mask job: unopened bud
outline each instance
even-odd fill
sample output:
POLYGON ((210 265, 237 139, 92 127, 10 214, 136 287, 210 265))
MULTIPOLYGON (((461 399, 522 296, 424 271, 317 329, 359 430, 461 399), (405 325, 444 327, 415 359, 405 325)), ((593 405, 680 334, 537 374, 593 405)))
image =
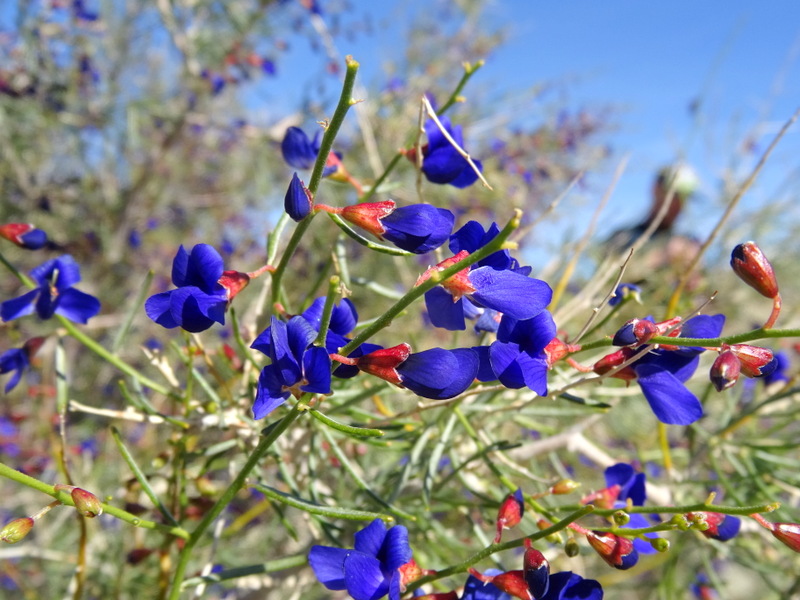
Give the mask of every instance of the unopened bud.
POLYGON ((679 531, 686 531, 691 528, 692 525, 685 514, 675 514, 670 520, 669 522, 675 525, 679 531))
POLYGON ((773 536, 794 551, 800 553, 800 524, 796 523, 774 523, 771 532, 773 536))
POLYGON ((535 598, 529 589, 522 570, 518 570, 510 571, 493 576, 486 575, 479 572, 473 568, 468 568, 469 573, 484 583, 491 583, 504 592, 522 600, 535 600, 535 598))
POLYGON ((15 519, 6 524, 0 531, 0 540, 10 544, 16 543, 25 538, 34 526, 34 519, 29 517, 25 517, 16 519, 15 519))
POLYGON ((570 479, 562 479, 553 485, 549 490, 551 494, 558 495, 568 494, 571 493, 580 487, 580 483, 570 479))
POLYGON ((586 533, 587 541, 606 563, 615 568, 621 570, 625 570, 634 566, 638 561, 638 552, 630 539, 610 533, 598 532, 591 531, 586 533))
POLYGON ((251 277, 248 274, 232 270, 224 271, 218 282, 225 289, 228 302, 231 302, 237 294, 243 290, 250 282, 251 277))
POLYGON ((525 543, 526 550, 523 559, 523 575, 528 587, 534 598, 538 599, 544 597, 548 590, 550 570, 549 562, 539 550, 533 548, 529 539, 525 539, 525 543))
POLYGON ((631 346, 644 344, 659 333, 657 325, 652 321, 645 319, 637 319, 635 318, 625 323, 615 334, 612 341, 613 345, 618 346, 631 346))
POLYGON ((723 351, 728 350, 734 354, 740 363, 741 373, 748 377, 761 377, 771 374, 777 366, 777 361, 775 361, 773 352, 769 349, 745 344, 738 344, 730 345, 722 344, 723 351))
POLYGON ((0 236, 23 248, 33 250, 42 248, 47 242, 47 236, 45 232, 36 228, 33 224, 12 223, 0 226, 0 236))
POLYGON ((299 222, 311 213, 313 206, 313 198, 310 192, 305 186, 296 173, 294 173, 284 199, 284 207, 286 212, 294 221, 299 222))
POLYGON ((386 229, 380 220, 391 214, 396 209, 396 203, 390 199, 385 201, 361 203, 342 208, 341 213, 342 218, 374 235, 379 238, 381 238, 386 229))
POLYGON ((580 555, 580 546, 577 541, 573 538, 569 538, 564 545, 564 551, 567 556, 571 558, 580 555))
POLYGON ((612 516, 612 520, 616 526, 620 527, 624 526, 628 524, 630 520, 630 515, 623 510, 619 510, 614 512, 612 516))
POLYGON ((670 542, 664 538, 658 537, 653 538, 647 538, 647 540, 656 551, 661 553, 669 551, 670 546, 670 542))
POLYGON ((71 492, 71 496, 79 513, 85 517, 89 518, 93 518, 102 514, 103 510, 100 500, 93 494, 81 488, 75 487, 71 492))
MULTIPOLYGON (((354 359, 354 364, 362 371, 378 377, 400 386, 402 382, 400 375, 395 368, 399 366, 410 356, 412 350, 410 344, 403 343, 393 347, 377 350, 354 359)), ((332 356, 336 361, 339 358, 332 356)), ((347 361, 342 364, 350 364, 347 361)))
MULTIPOLYGON (((607 355, 602 358, 595 363, 592 368, 595 373, 599 375, 605 374, 621 365, 634 355, 634 351, 626 347, 620 350, 607 355)), ((624 368, 616 372, 613 377, 629 381, 638 378, 632 367, 629 365, 624 368)))
POLYGON ((703 535, 709 538, 724 542, 729 540, 737 535, 741 526, 741 520, 734 516, 713 512, 698 512, 696 513, 688 513, 687 517, 695 523, 695 528, 701 531, 703 535))
POLYGON ((501 504, 498 513, 494 543, 498 543, 501 539, 503 530, 512 528, 520 522, 524 513, 524 498, 521 490, 519 487, 515 492, 507 495, 501 504))
POLYGON ((730 264, 736 274, 746 283, 765 297, 774 299, 779 293, 779 287, 771 264, 764 254, 755 242, 749 241, 735 247, 732 252, 730 264))
POLYGON ((716 390, 719 392, 734 386, 738 379, 741 371, 741 363, 735 354, 729 350, 725 350, 719 354, 712 365, 710 372, 710 379, 716 390))

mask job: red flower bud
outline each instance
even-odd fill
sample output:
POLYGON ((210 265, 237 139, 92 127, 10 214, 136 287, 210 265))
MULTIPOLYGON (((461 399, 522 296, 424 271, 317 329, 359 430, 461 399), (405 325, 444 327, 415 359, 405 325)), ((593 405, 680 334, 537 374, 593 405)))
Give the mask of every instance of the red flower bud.
MULTIPOLYGON (((448 291, 453 297, 454 303, 464 295, 477 291, 471 283, 469 279, 469 269, 465 268, 441 282, 442 287, 448 291)), ((429 279, 433 273, 440 272, 466 258, 469 254, 465 249, 454 256, 444 260, 434 266, 428 268, 418 279, 414 286, 418 286, 429 279)))
POLYGON ((402 385, 400 374, 396 371, 396 367, 403 363, 411 353, 411 346, 405 342, 396 346, 389 348, 377 350, 355 359, 355 365, 362 371, 381 378, 397 385, 402 385))
POLYGON ((638 552, 634 546, 632 540, 611 533, 595 532, 591 531, 586 533, 587 541, 606 563, 615 568, 621 570, 625 570, 634 566, 638 560, 638 552))
POLYGON ((740 364, 741 373, 748 377, 758 377, 767 375, 773 371, 776 365, 773 353, 770 349, 744 344, 739 344, 729 345, 723 344, 722 349, 731 351, 738 359, 740 364))
POLYGON ((6 524, 0 531, 0 540, 10 544, 16 543, 22 540, 30 532, 34 525, 34 519, 27 517, 15 519, 6 524))
POLYGON ((102 505, 99 499, 93 494, 81 488, 75 487, 71 492, 71 496, 79 513, 85 517, 89 518, 93 518, 103 513, 102 505))
POLYGON ((568 344, 557 338, 552 339, 544 349, 548 368, 550 368, 557 362, 572 353, 580 350, 582 346, 578 345, 568 344))
POLYGON ((644 344, 659 333, 659 328, 655 323, 646 319, 637 319, 636 318, 628 321, 617 331, 612 340, 612 344, 616 346, 631 346, 644 344))
MULTIPOLYGON (((597 375, 602 375, 610 371, 619 366, 630 358, 635 353, 632 349, 625 347, 602 358, 595 363, 592 368, 597 375)), ((629 365, 615 373, 613 377, 629 381, 638 378, 632 367, 629 365)))
POLYGON ((469 573, 484 583, 491 583, 504 592, 522 600, 536 600, 529 589, 522 570, 509 571, 495 576, 490 576, 482 574, 473 568, 469 568, 469 573))
POLYGON ((378 202, 362 203, 342 208, 340 214, 342 218, 359 227, 380 238, 385 231, 385 226, 379 221, 393 212, 396 207, 396 203, 391 200, 378 202))
POLYGON ((599 507, 605 509, 613 508, 614 504, 617 500, 621 491, 621 487, 618 483, 592 493, 582 498, 581 502, 584 504, 593 503, 599 507))
POLYGON ((741 365, 740 361, 734 353, 729 350, 725 350, 718 355, 711 368, 710 373, 710 379, 716 390, 720 392, 733 386, 737 381, 741 371, 741 365))
POLYGON ((498 514, 494 543, 498 543, 501 538, 503 529, 509 529, 515 526, 520 522, 524 512, 524 497, 519 487, 514 493, 508 494, 501 504, 498 514))
POLYGON ((549 563, 540 551, 532 547, 530 540, 526 538, 524 542, 526 549, 523 559, 523 575, 528 587, 534 598, 538 599, 544 597, 548 590, 549 586, 549 582, 550 568, 549 563))
POLYGON ((231 302, 235 296, 245 288, 249 283, 251 278, 248 274, 232 270, 226 270, 217 282, 226 289, 227 298, 228 302, 231 302))
POLYGON ((47 236, 45 232, 36 228, 33 224, 12 223, 0 226, 0 236, 23 248, 34 250, 41 248, 47 243, 47 236))
POLYGON ((686 513, 689 520, 702 525, 701 533, 708 538, 724 542, 729 540, 737 535, 741 526, 741 521, 736 517, 719 513, 711 512, 699 512, 695 513, 686 513))
POLYGON ((772 267, 769 261, 755 242, 749 241, 735 247, 732 252, 730 264, 736 274, 746 283, 765 297, 774 299, 779 293, 779 287, 772 267))
POLYGON ((794 551, 800 553, 800 524, 794 523, 774 523, 771 532, 773 536, 794 551))
POLYGON ((551 494, 558 495, 568 494, 571 493, 580 487, 580 483, 570 479, 562 479, 557 482, 552 486, 550 487, 549 491, 551 494))

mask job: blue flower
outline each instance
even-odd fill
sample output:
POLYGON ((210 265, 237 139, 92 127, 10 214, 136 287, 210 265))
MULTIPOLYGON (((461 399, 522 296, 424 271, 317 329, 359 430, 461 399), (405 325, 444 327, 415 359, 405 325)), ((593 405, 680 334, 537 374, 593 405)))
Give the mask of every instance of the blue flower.
MULTIPOLYGON (((314 165, 321 146, 321 132, 317 131, 312 141, 302 129, 293 126, 288 128, 282 141, 281 146, 282 155, 286 163, 295 169, 311 169, 314 165)), ((328 176, 337 171, 339 164, 339 155, 332 153, 328 157, 322 176, 328 176)))
POLYGON ((618 306, 621 302, 629 297, 633 297, 635 300, 640 301, 641 287, 635 284, 629 283, 620 283, 616 288, 613 296, 608 301, 609 306, 618 306))
POLYGON ((477 378, 481 381, 491 381, 498 380, 508 389, 518 389, 527 387, 541 396, 547 395, 547 358, 543 350, 556 335, 556 326, 548 310, 544 310, 532 319, 518 320, 505 315, 501 318, 496 339, 491 345, 473 348, 479 355, 481 363, 477 378))
POLYGON ((148 316, 158 324, 168 329, 180 327, 190 332, 202 332, 216 323, 224 324, 225 314, 229 300, 229 292, 220 282, 224 269, 222 258, 214 248, 206 244, 199 244, 193 247, 190 255, 181 244, 173 263, 172 270, 172 282, 178 289, 153 295, 145 302, 145 309, 148 316))
POLYGON ((455 219, 451 211, 423 203, 397 207, 393 200, 356 204, 339 209, 317 204, 318 209, 338 214, 343 218, 381 239, 385 239, 402 249, 419 255, 438 248, 450 237, 455 219))
POLYGON ((352 550, 316 545, 311 548, 309 555, 309 562, 318 580, 327 588, 334 591, 345 590, 356 600, 376 600, 388 594, 391 600, 399 600, 401 591, 401 579, 400 568, 411 560, 412 552, 408 542, 408 532, 404 526, 395 526, 387 530, 381 519, 376 519, 355 535, 355 548, 352 550))
POLYGON ((253 409, 254 419, 261 419, 283 403, 293 394, 299 398, 305 392, 324 394, 331 394, 331 362, 327 349, 311 345, 318 333, 308 321, 301 316, 294 317, 286 323, 273 316, 269 327, 252 343, 251 347, 260 351, 271 359, 271 363, 263 368, 259 377, 253 409))
POLYGON ((33 224, 13 223, 0 226, 0 236, 23 248, 31 250, 39 249, 46 245, 48 240, 47 235, 44 231, 37 228, 33 224))
MULTIPOLYGON (((578 575, 567 571, 550 574, 544 587, 547 591, 542 596, 535 596, 528 586, 527 590, 531 598, 538 600, 603 600, 603 591, 599 582, 589 579, 584 579, 578 575)), ((512 571, 504 573, 494 569, 488 569, 485 573, 486 583, 471 574, 467 580, 461 600, 511 600, 512 596, 490 580, 495 580, 519 593, 526 591, 525 580, 522 571, 512 571)))
POLYGON ((585 579, 580 576, 569 571, 556 573, 549 576, 549 588, 547 592, 540 600, 602 600, 604 596, 600 583, 595 580, 589 579, 585 579))
MULTIPOLYGON (((624 463, 617 463, 604 471, 607 488, 618 486, 618 494, 612 508, 625 510, 629 498, 633 506, 643 506, 646 499, 646 475, 642 473, 637 473, 631 465, 624 463)), ((629 521, 624 528, 646 528, 652 526, 643 514, 629 513, 629 521)), ((646 554, 657 552, 650 543, 640 539, 634 539, 633 543, 638 552, 646 554)), ((644 534, 649 538, 658 538, 657 533, 644 534)))
POLYGON ((776 382, 788 382, 789 380, 787 373, 790 367, 789 358, 785 352, 780 351, 775 353, 773 359, 775 363, 775 367, 773 371, 767 375, 763 376, 762 380, 766 386, 776 382))
POLYGON ((311 213, 313 206, 313 200, 308 190, 295 172, 292 178, 284 200, 284 207, 286 212, 294 221, 299 222, 311 213))
POLYGON ((36 312, 41 319, 49 319, 56 313, 74 322, 85 323, 100 311, 100 303, 97 298, 73 288, 81 279, 78 265, 70 255, 64 255, 58 258, 50 260, 32 270, 30 274, 39 287, 17 298, 3 302, 0 306, 0 316, 6 322, 36 312))
MULTIPOLYGON (((428 180, 438 184, 449 184, 459 188, 468 187, 478 179, 478 175, 468 162, 456 149, 446 137, 432 119, 428 119, 424 126, 428 143, 423 150, 423 159, 422 170, 428 180)), ((440 120, 443 127, 460 148, 464 150, 463 136, 460 124, 453 127, 448 118, 442 116, 440 120)), ((479 171, 482 171, 482 163, 478 160, 472 159, 479 171)))
POLYGON ((6 385, 4 390, 7 394, 18 384, 24 371, 30 367, 30 361, 45 340, 41 337, 37 337, 26 341, 23 347, 10 349, 0 355, 0 374, 13 373, 6 385))
MULTIPOLYGON (((469 221, 457 231, 450 236, 449 249, 454 254, 465 251, 471 254, 492 241, 500 232, 499 226, 493 222, 486 230, 478 221, 469 221)), ((499 250, 477 262, 474 267, 489 266, 499 270, 513 269, 519 266, 511 256, 509 250, 499 250)))

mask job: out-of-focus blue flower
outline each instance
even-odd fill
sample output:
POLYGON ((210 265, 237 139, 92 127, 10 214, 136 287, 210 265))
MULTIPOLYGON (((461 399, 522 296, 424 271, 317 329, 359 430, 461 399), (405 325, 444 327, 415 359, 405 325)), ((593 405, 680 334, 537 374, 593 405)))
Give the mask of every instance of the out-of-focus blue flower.
POLYGON ((352 550, 316 545, 311 548, 309 555, 309 562, 318 580, 327 588, 334 591, 345 590, 356 600, 376 600, 388 594, 390 600, 399 600, 401 591, 401 577, 400 568, 412 559, 412 552, 408 542, 408 533, 405 527, 399 525, 388 529, 380 519, 376 519, 355 535, 355 548, 352 550))
POLYGON ((18 384, 23 373, 26 369, 30 367, 30 361, 39 349, 44 341, 42 337, 28 339, 21 348, 17 348, 9 349, 0 356, 0 374, 12 373, 12 376, 6 384, 4 391, 8 393, 18 384))
POLYGON ((63 255, 58 258, 50 260, 32 270, 30 274, 33 280, 38 284, 37 288, 17 298, 3 302, 0 306, 0 316, 6 322, 36 312, 41 319, 49 319, 56 313, 74 322, 85 323, 100 311, 99 299, 71 287, 81 280, 79 267, 70 255, 63 255))
POLYGON ((95 11, 92 11, 86 8, 85 0, 73 0, 72 7, 74 17, 78 20, 88 22, 93 22, 99 20, 99 13, 95 11))
POLYGON ((225 314, 230 297, 227 289, 220 282, 224 269, 222 258, 214 248, 206 244, 197 244, 189 254, 181 244, 173 262, 172 271, 172 282, 178 289, 153 295, 145 302, 145 309, 148 316, 158 324, 168 329, 180 327, 190 332, 202 332, 216 323, 224 324, 225 314))
POLYGON ((33 224, 13 223, 0 226, 0 237, 3 237, 20 247, 31 250, 39 249, 46 245, 48 240, 47 235, 44 231, 37 228, 33 224))
POLYGON ((614 295, 609 299, 608 304, 611 306, 616 306, 629 297, 633 297, 635 300, 640 301, 640 297, 641 287, 632 283, 620 283, 615 290, 614 295))
MULTIPOLYGON (((320 149, 322 135, 319 130, 312 139, 300 128, 292 126, 288 128, 282 141, 281 146, 282 155, 286 163, 297 169, 312 169, 320 149)), ((328 176, 336 172, 340 163, 338 154, 330 153, 323 172, 323 176, 328 176)))
MULTIPOLYGON (((478 179, 478 175, 468 162, 456 149, 446 137, 432 119, 428 119, 424 126, 428 142, 427 146, 423 150, 423 159, 422 170, 428 180, 438 184, 449 184, 459 188, 466 188, 478 179)), ((452 126, 448 118, 443 117, 439 119, 443 127, 461 149, 465 151, 461 125, 452 126)), ((473 158, 473 162, 479 171, 482 171, 482 162, 473 158)))
POLYGON ((789 359, 786 353, 782 351, 774 353, 775 368, 772 372, 762 378, 765 385, 769 385, 776 382, 789 382, 789 377, 787 373, 790 367, 789 359))
POLYGON ((327 349, 311 345, 318 333, 305 318, 298 316, 294 317, 285 323, 273 316, 269 327, 252 343, 251 347, 260 351, 271 359, 271 363, 263 368, 259 377, 253 409, 254 419, 261 419, 283 403, 293 394, 298 397, 306 392, 324 394, 331 394, 331 362, 327 349))

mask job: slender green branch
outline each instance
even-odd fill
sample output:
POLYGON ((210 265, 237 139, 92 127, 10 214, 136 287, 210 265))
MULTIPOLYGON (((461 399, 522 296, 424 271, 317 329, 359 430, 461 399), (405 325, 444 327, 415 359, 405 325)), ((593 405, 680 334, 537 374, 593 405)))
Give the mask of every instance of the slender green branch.
POLYGON ((206 583, 217 583, 228 580, 249 576, 275 572, 295 568, 306 565, 308 561, 306 553, 296 555, 256 565, 251 565, 224 570, 220 572, 191 578, 184 581, 184 587, 197 586, 206 583))
POLYGON ((408 586, 407 591, 413 591, 423 585, 442 578, 464 572, 470 567, 498 552, 523 546, 525 538, 534 542, 565 529, 572 523, 593 512, 594 508, 592 505, 587 505, 575 511, 562 520, 547 528, 530 535, 503 543, 493 544, 474 554, 463 562, 430 575, 425 576, 415 581, 408 586))
MULTIPOLYGON (((731 515, 748 515, 759 513, 773 512, 779 507, 779 503, 772 503, 749 506, 726 506, 710 504, 704 502, 689 505, 671 506, 633 506, 622 509, 625 513, 658 514, 682 514, 692 512, 713 512, 731 515)), ((593 514, 605 517, 609 517, 621 509, 595 509, 593 514)), ((559 506, 557 510, 575 510, 577 506, 559 506)))
POLYGON ((318 336, 316 338, 314 344, 324 347, 336 298, 342 293, 341 286, 341 282, 338 276, 334 275, 329 278, 329 283, 322 314, 320 319, 318 336))
MULTIPOLYGON (((191 535, 183 528, 169 526, 146 520, 128 512, 106 503, 102 503, 103 512, 136 527, 151 529, 188 540, 191 535)), ((14 469, 0 462, 0 476, 7 478, 48 495, 58 500, 64 505, 75 506, 70 494, 62 491, 56 491, 52 485, 47 484, 14 469)))
POLYGON ((281 421, 274 425, 256 447, 236 477, 192 532, 182 550, 180 554, 169 596, 169 600, 175 600, 179 598, 185 573, 194 548, 211 525, 244 485, 248 476, 264 456, 273 444, 297 418, 306 407, 297 404, 292 409, 281 421))

